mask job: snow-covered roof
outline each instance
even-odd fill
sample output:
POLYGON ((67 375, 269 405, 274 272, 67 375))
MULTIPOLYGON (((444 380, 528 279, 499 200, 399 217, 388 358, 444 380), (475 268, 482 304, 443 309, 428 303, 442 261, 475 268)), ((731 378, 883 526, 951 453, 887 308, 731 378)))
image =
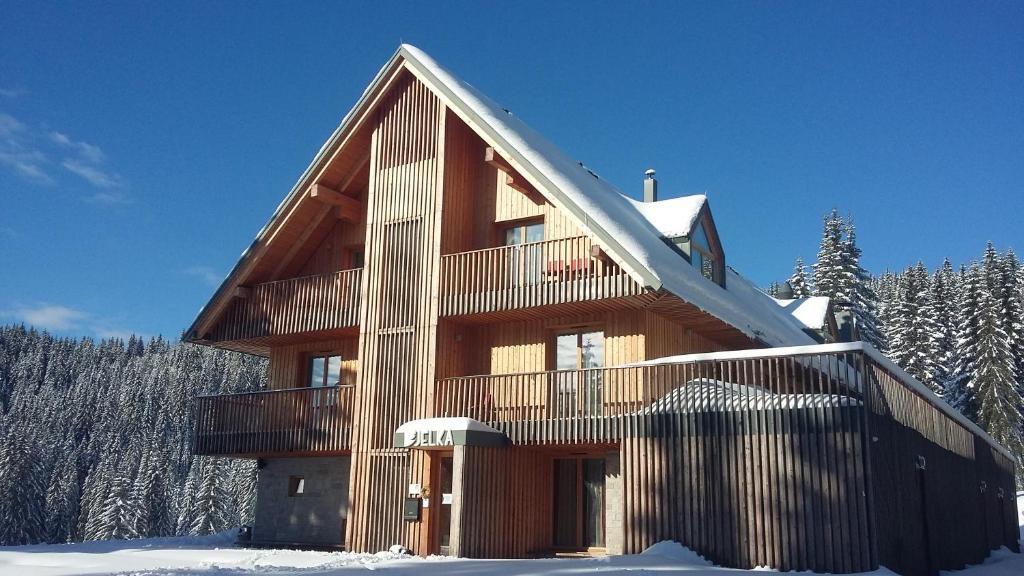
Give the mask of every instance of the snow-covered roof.
POLYGON ((802 329, 802 325, 774 303, 772 299, 733 271, 729 273, 724 288, 705 278, 662 240, 662 231, 637 207, 638 203, 577 161, 569 157, 544 137, 470 85, 460 80, 422 51, 410 45, 402 45, 396 55, 404 57, 410 70, 450 104, 454 112, 472 127, 529 181, 559 208, 573 215, 596 236, 611 255, 641 284, 654 289, 663 288, 751 337, 773 346, 808 344, 815 343, 802 329))
MULTIPOLYGON (((201 323, 214 310, 221 309, 230 298, 229 288, 238 283, 248 261, 266 244, 274 223, 285 216, 288 208, 300 200, 315 176, 358 123, 375 98, 403 66, 435 93, 448 107, 474 130, 557 208, 572 215, 593 234, 606 252, 638 283, 653 290, 663 289, 730 325, 747 336, 773 346, 788 346, 815 343, 802 329, 803 325, 777 306, 769 297, 733 271, 728 272, 724 288, 705 278, 661 239, 665 230, 675 232, 686 226, 671 226, 655 216, 655 224, 650 220, 651 212, 563 152, 541 135, 470 85, 460 80, 418 48, 403 43, 381 70, 320 151, 218 289, 214 297, 201 311, 186 334, 199 335, 201 323)), ((680 217, 697 218, 692 205, 699 202, 699 196, 654 203, 655 207, 667 202, 680 217)))
POLYGON ((739 384, 715 379, 702 378, 683 383, 643 410, 643 414, 679 413, 697 411, 732 411, 821 407, 860 406, 860 401, 854 398, 837 394, 816 393, 796 394, 775 394, 760 386, 739 384))
POLYGON ((634 206, 664 237, 673 238, 684 236, 689 236, 703 207, 706 203, 706 195, 699 194, 651 202, 643 202, 630 199, 634 206))
POLYGON ((791 299, 772 299, 781 307, 803 324, 807 328, 815 330, 821 330, 826 326, 828 318, 827 317, 830 298, 823 296, 814 296, 814 297, 791 299))

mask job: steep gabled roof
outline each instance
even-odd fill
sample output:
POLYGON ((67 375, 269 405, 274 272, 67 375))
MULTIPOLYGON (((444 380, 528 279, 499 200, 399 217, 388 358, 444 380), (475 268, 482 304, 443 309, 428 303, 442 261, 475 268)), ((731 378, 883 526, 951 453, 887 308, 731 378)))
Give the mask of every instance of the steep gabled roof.
POLYGON ((796 320, 782 310, 766 295, 732 270, 724 288, 706 279, 660 239, 662 234, 637 207, 637 203, 560 150, 545 138, 500 106, 452 74, 419 49, 409 45, 402 45, 378 74, 280 206, 190 328, 191 335, 222 306, 231 286, 237 282, 248 260, 254 257, 274 225, 300 198, 330 157, 354 131, 397 72, 404 67, 424 84, 520 174, 555 206, 576 218, 596 239, 610 256, 641 285, 654 290, 663 289, 732 326, 749 337, 774 346, 813 343, 796 320))

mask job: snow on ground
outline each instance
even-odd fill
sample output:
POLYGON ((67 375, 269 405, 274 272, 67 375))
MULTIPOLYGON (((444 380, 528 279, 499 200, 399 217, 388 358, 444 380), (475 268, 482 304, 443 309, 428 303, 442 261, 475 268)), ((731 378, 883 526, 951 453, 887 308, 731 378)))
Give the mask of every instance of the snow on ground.
MULTIPOLYGON (((689 576, 760 576, 766 569, 742 570, 715 567, 692 551, 674 542, 659 542, 640 555, 588 558, 560 558, 524 560, 484 560, 410 557, 388 552, 372 554, 235 548, 233 532, 210 536, 146 539, 13 547, 0 547, 0 576, 69 576, 111 574, 142 576, 293 576, 301 575, 344 576, 376 571, 386 576, 572 576, 580 574, 599 574, 603 576, 665 575, 682 574, 689 576)), ((943 572, 950 576, 1024 576, 1024 554, 1014 554, 1004 548, 993 553, 984 564, 961 571, 943 572)), ((870 574, 874 576, 895 576, 883 568, 870 574)), ((1024 504, 1024 492, 1017 498, 1024 504)), ((1024 515, 1022 511, 1022 535, 1024 531, 1024 515)))

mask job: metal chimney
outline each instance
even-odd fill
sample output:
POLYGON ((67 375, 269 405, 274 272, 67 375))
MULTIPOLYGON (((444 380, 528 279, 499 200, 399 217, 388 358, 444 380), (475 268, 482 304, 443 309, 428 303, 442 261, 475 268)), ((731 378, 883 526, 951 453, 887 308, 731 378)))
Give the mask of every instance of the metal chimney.
POLYGON ((657 181, 655 177, 655 169, 649 169, 645 171, 644 188, 644 202, 657 202, 657 181))

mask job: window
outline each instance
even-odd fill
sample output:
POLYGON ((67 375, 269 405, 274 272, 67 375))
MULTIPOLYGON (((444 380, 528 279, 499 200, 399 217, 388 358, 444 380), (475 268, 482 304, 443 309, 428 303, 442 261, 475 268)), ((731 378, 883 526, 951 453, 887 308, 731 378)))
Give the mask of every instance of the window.
POLYGON ((720 264, 713 253, 709 243, 704 224, 699 223, 691 238, 691 264, 706 278, 716 283, 721 285, 719 268, 720 264))
POLYGON ((358 247, 354 248, 349 248, 349 268, 360 268, 364 267, 364 251, 362 247, 358 247))
POLYGON ((504 246, 516 247, 508 251, 507 272, 511 285, 516 286, 536 284, 540 279, 543 266, 543 246, 535 243, 542 242, 544 238, 544 225, 543 222, 519 223, 504 229, 502 241, 504 246))
POLYGON ((572 372, 557 372, 556 398, 554 398, 555 412, 562 417, 573 415, 600 416, 602 400, 603 374, 599 369, 604 366, 604 332, 591 329, 584 329, 567 333, 557 334, 555 342, 555 370, 572 372))
POLYGON ((544 226, 543 222, 537 222, 533 223, 519 223, 505 229, 504 233, 503 242, 505 246, 517 245, 527 243, 540 242, 544 240, 544 226))
POLYGON ((326 387, 342 385, 342 359, 340 355, 323 355, 310 357, 309 363, 307 387, 326 387))
POLYGON ((291 497, 301 496, 304 492, 304 478, 300 476, 289 476, 288 492, 288 496, 291 497))

